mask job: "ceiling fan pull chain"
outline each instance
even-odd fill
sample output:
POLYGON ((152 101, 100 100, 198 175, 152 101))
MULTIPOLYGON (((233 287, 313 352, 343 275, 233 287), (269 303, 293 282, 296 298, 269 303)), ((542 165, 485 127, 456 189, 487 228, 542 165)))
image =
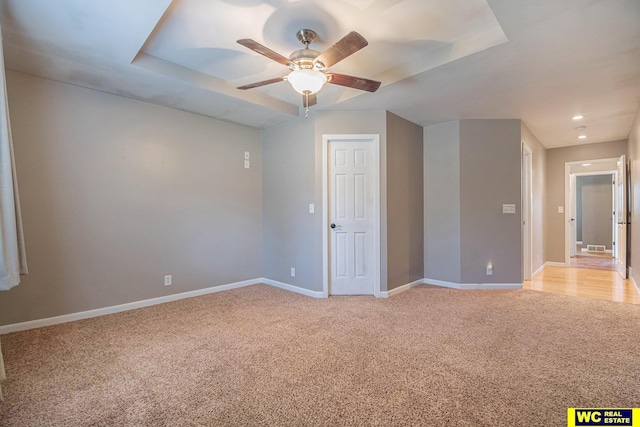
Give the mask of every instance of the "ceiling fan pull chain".
POLYGON ((305 119, 308 119, 309 115, 309 91, 305 91, 306 100, 305 104, 306 108, 305 113, 305 119))

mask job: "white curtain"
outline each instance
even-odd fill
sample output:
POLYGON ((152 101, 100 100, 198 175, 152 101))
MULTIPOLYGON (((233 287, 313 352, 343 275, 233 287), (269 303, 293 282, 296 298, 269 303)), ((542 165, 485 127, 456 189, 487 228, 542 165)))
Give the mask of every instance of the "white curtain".
POLYGON ((0 291, 6 291, 19 284, 20 280, 20 274, 27 274, 27 268, 21 219, 15 168, 12 139, 11 134, 2 45, 0 42, 0 71, 1 75, 0 94, 0 237, 0 291))
MULTIPOLYGON (((27 274, 27 267, 17 185, 10 125, 3 52, 1 38, 1 27, 0 29, 0 121, 0 291, 6 291, 19 284, 20 280, 20 274, 27 274)), ((0 346, 0 382, 5 378, 4 365, 0 346)), ((0 387, 0 400, 2 400, 2 392, 0 387)))

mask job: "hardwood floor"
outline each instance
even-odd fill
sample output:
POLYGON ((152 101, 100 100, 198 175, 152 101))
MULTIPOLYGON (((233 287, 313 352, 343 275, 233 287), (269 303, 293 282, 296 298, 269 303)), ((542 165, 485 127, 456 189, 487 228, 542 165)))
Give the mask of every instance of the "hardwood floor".
POLYGON ((575 257, 571 257, 570 262, 571 267, 578 268, 584 268, 604 270, 615 271, 616 269, 616 259, 612 257, 612 254, 606 253, 601 254, 597 253, 579 252, 575 257))
POLYGON ((640 293, 631 281, 623 279, 614 271, 567 267, 547 267, 530 281, 525 281, 523 285, 524 289, 559 294, 634 304, 640 304, 640 293))

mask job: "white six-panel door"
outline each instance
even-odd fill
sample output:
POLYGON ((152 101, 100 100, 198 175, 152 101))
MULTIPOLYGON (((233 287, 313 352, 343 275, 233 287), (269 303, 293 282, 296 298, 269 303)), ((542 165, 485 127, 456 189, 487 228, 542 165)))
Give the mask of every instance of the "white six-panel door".
POLYGON ((327 156, 327 196, 328 280, 328 293, 332 295, 376 295, 376 271, 377 267, 376 257, 379 256, 377 229, 377 212, 378 206, 376 194, 378 184, 376 146, 371 139, 338 138, 326 140, 327 156))

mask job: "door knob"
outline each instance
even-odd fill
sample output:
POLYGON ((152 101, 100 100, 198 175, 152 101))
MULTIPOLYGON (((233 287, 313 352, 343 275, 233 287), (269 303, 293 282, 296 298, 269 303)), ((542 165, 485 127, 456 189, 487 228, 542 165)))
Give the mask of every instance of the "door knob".
POLYGON ((334 223, 333 223, 329 226, 333 229, 337 228, 336 227, 336 224, 334 223))

